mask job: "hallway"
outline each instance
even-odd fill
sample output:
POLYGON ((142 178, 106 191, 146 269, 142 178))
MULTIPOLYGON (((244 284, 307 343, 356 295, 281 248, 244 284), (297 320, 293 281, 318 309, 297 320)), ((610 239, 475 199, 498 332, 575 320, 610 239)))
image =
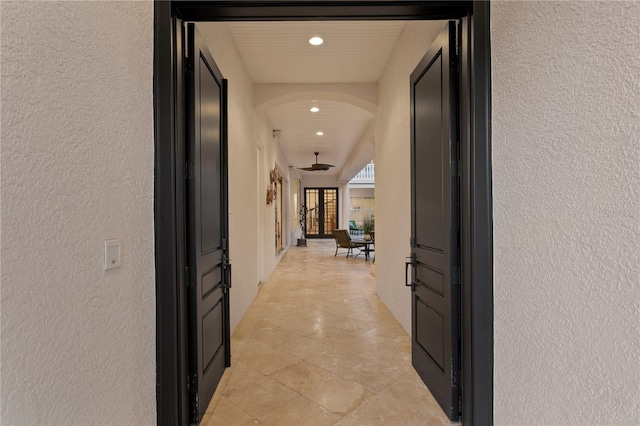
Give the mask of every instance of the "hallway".
POLYGON ((291 247, 276 270, 265 284, 245 316, 235 330, 231 339, 232 366, 226 371, 201 423, 205 425, 261 424, 270 425, 435 425, 450 423, 411 366, 410 338, 377 297, 371 262, 365 262, 363 256, 346 259, 344 254, 334 257, 334 240, 310 240, 307 248, 291 247))

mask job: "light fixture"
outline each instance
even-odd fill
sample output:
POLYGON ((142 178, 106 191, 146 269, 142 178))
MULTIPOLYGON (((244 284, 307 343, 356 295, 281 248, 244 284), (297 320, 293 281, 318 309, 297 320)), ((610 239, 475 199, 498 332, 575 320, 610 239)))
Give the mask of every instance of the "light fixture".
POLYGON ((324 132, 320 131, 316 132, 316 135, 321 136, 325 135, 324 134, 324 132))
POLYGON ((313 107, 312 108, 311 106, 310 111, 316 113, 314 112, 319 112, 319 108, 315 106, 313 107))
POLYGON ((318 46, 322 44, 323 44, 324 40, 321 37, 315 36, 308 40, 311 45, 318 46))

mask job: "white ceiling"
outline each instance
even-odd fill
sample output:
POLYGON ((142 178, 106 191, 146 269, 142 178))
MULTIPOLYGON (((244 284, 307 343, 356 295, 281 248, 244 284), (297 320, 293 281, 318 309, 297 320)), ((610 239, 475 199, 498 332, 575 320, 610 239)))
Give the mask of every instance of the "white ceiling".
MULTIPOLYGON (((406 24, 402 21, 332 22, 314 22, 244 22, 220 24, 227 25, 249 74, 256 83, 377 83, 398 39, 406 24), (312 36, 320 36, 325 40, 321 46, 311 46, 308 41, 312 36)), ((351 104, 323 99, 315 94, 315 98, 303 99, 272 107, 265 112, 273 127, 281 131, 280 144, 290 164, 296 167, 307 167, 315 162, 314 151, 320 151, 318 162, 337 166, 327 172, 302 172, 306 174, 319 173, 350 178, 372 158, 370 146, 366 155, 359 155, 358 144, 366 127, 373 118, 373 114, 351 104), (308 108, 316 104, 321 110, 317 113, 311 113, 308 108), (316 131, 323 131, 325 136, 316 136, 316 131), (339 172, 348 170, 349 177, 339 172)))
POLYGON ((354 83, 377 82, 405 24, 403 21, 339 21, 325 21, 293 22, 240 22, 227 24, 246 67, 250 75, 255 83, 354 83), (325 42, 319 46, 311 46, 308 41, 312 36, 321 36, 325 42))
POLYGON ((314 113, 309 112, 311 102, 305 101, 292 102, 272 108, 267 113, 268 118, 275 129, 281 129, 280 144, 289 162, 296 167, 308 167, 311 163, 315 162, 314 151, 320 152, 319 162, 336 165, 336 173, 341 167, 343 162, 347 158, 374 114, 349 104, 329 100, 312 103, 320 108, 320 112, 314 113), (316 131, 321 131, 325 134, 321 136, 316 135, 316 131))

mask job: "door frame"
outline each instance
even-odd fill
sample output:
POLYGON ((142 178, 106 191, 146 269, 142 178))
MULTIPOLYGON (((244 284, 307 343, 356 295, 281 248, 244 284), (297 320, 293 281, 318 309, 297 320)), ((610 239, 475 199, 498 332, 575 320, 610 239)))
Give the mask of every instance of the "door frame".
POLYGON ((185 225, 184 150, 184 83, 182 79, 182 41, 178 30, 182 20, 200 21, 329 20, 367 20, 398 19, 407 20, 460 18, 473 11, 468 26, 463 27, 461 61, 461 192, 462 322, 461 326, 462 370, 462 421, 466 424, 493 424, 493 252, 491 151, 490 5, 488 1, 404 0, 345 0, 338 2, 330 0, 199 1, 178 1, 154 0, 154 130, 155 148, 154 211, 156 282, 156 370, 157 424, 162 425, 189 424, 186 359, 185 225))

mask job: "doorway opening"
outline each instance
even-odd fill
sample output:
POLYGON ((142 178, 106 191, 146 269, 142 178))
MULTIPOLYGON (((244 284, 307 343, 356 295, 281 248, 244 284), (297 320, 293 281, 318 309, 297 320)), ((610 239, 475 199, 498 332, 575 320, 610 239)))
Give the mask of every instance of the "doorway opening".
POLYGON ((305 204, 307 211, 305 229, 305 235, 309 238, 333 238, 332 230, 337 229, 339 221, 338 214, 339 210, 338 193, 338 188, 305 188, 305 204))
POLYGON ((488 4, 465 2, 381 2, 375 3, 352 1, 339 4, 319 2, 284 2, 277 5, 221 5, 216 2, 156 2, 154 71, 156 128, 156 223, 158 422, 168 424, 185 423, 185 369, 184 254, 181 250, 184 196, 179 185, 184 172, 180 157, 180 138, 184 133, 178 99, 182 99, 181 87, 176 84, 176 53, 179 48, 174 39, 179 20, 262 20, 285 19, 297 20, 322 19, 455 19, 472 13, 473 21, 469 35, 470 47, 470 71, 463 90, 468 94, 462 109, 468 124, 461 129, 463 144, 461 148, 462 173, 461 178, 462 241, 463 297, 462 307, 463 375, 462 411, 465 422, 490 423, 492 416, 492 360, 491 217, 489 113, 489 83, 488 4))

